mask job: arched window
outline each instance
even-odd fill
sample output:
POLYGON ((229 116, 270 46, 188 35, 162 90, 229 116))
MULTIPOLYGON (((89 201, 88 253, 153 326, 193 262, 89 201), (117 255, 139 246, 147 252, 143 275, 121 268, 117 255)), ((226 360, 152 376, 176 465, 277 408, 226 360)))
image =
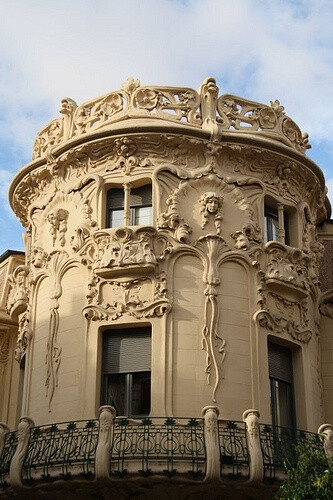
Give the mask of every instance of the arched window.
POLYGON ((124 225, 152 225, 152 187, 150 183, 139 187, 133 188, 129 184, 125 184, 125 186, 121 188, 112 188, 107 191, 107 204, 106 227, 116 227, 124 225))

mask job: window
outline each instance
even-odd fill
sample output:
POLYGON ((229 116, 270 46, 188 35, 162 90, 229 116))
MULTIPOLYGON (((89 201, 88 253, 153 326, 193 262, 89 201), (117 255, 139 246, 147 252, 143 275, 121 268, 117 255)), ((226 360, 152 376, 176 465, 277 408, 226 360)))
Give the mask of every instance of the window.
POLYGON ((264 230, 264 236, 265 242, 272 241, 280 241, 288 245, 290 244, 289 231, 289 225, 288 214, 283 208, 283 204, 278 204, 278 209, 273 208, 269 205, 265 205, 264 214, 265 223, 264 230))
POLYGON ((107 191, 107 216, 106 227, 116 227, 124 225, 152 225, 152 189, 150 184, 135 188, 132 188, 129 184, 125 184, 124 188, 112 188, 107 191))
POLYGON ((137 417, 147 416, 150 412, 151 387, 151 331, 150 327, 141 327, 139 328, 108 330, 103 333, 103 352, 102 369, 103 373, 102 388, 102 398, 101 405, 105 404, 114 406, 118 415, 123 415, 137 417))
POLYGON ((295 427, 294 397, 293 390, 293 377, 292 354, 291 350, 281 345, 270 342, 268 342, 268 352, 269 372, 271 395, 272 422, 274 426, 295 427))

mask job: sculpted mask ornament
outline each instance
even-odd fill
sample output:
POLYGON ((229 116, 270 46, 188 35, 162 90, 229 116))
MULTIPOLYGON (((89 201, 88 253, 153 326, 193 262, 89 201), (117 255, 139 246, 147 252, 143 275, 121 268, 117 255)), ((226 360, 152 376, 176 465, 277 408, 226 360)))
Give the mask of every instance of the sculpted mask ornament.
POLYGON ((210 216, 213 215, 217 234, 220 234, 221 224, 222 218, 222 210, 223 198, 214 192, 206 192, 201 196, 199 200, 201 207, 200 211, 202 216, 202 220, 201 227, 204 228, 208 222, 210 216))
POLYGON ((41 268, 45 266, 46 260, 47 255, 41 247, 35 247, 32 249, 31 256, 31 264, 36 268, 41 268))
POLYGON ((48 214, 47 219, 50 224, 50 233, 52 237, 53 243, 54 246, 58 239, 61 246, 65 246, 65 234, 67 230, 67 222, 69 214, 68 210, 63 209, 59 209, 48 214))

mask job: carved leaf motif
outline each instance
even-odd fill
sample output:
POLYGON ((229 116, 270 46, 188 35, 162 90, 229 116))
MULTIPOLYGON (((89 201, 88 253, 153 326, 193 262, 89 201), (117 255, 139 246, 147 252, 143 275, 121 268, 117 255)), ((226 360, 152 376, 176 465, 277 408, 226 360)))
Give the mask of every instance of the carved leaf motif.
POLYGON ((9 358, 9 338, 8 331, 6 330, 0 330, 0 363, 2 364, 6 364, 9 358))

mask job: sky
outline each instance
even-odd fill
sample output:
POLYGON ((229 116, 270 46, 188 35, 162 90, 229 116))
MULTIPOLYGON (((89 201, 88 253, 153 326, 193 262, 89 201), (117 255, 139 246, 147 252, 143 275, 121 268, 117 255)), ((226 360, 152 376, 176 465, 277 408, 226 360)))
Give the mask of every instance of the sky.
POLYGON ((80 103, 118 89, 128 77, 139 78, 142 85, 166 85, 191 87, 197 89, 207 76, 214 76, 222 94, 229 93, 265 103, 278 98, 287 113, 303 130, 309 133, 312 148, 307 153, 324 171, 331 201, 333 194, 333 0, 84 0, 0 0, 1 13, 0 26, 0 254, 8 249, 23 250, 22 227, 8 204, 8 188, 13 177, 22 166, 31 161, 33 142, 38 131, 51 120, 59 116, 60 102, 63 97, 69 97, 80 103))

